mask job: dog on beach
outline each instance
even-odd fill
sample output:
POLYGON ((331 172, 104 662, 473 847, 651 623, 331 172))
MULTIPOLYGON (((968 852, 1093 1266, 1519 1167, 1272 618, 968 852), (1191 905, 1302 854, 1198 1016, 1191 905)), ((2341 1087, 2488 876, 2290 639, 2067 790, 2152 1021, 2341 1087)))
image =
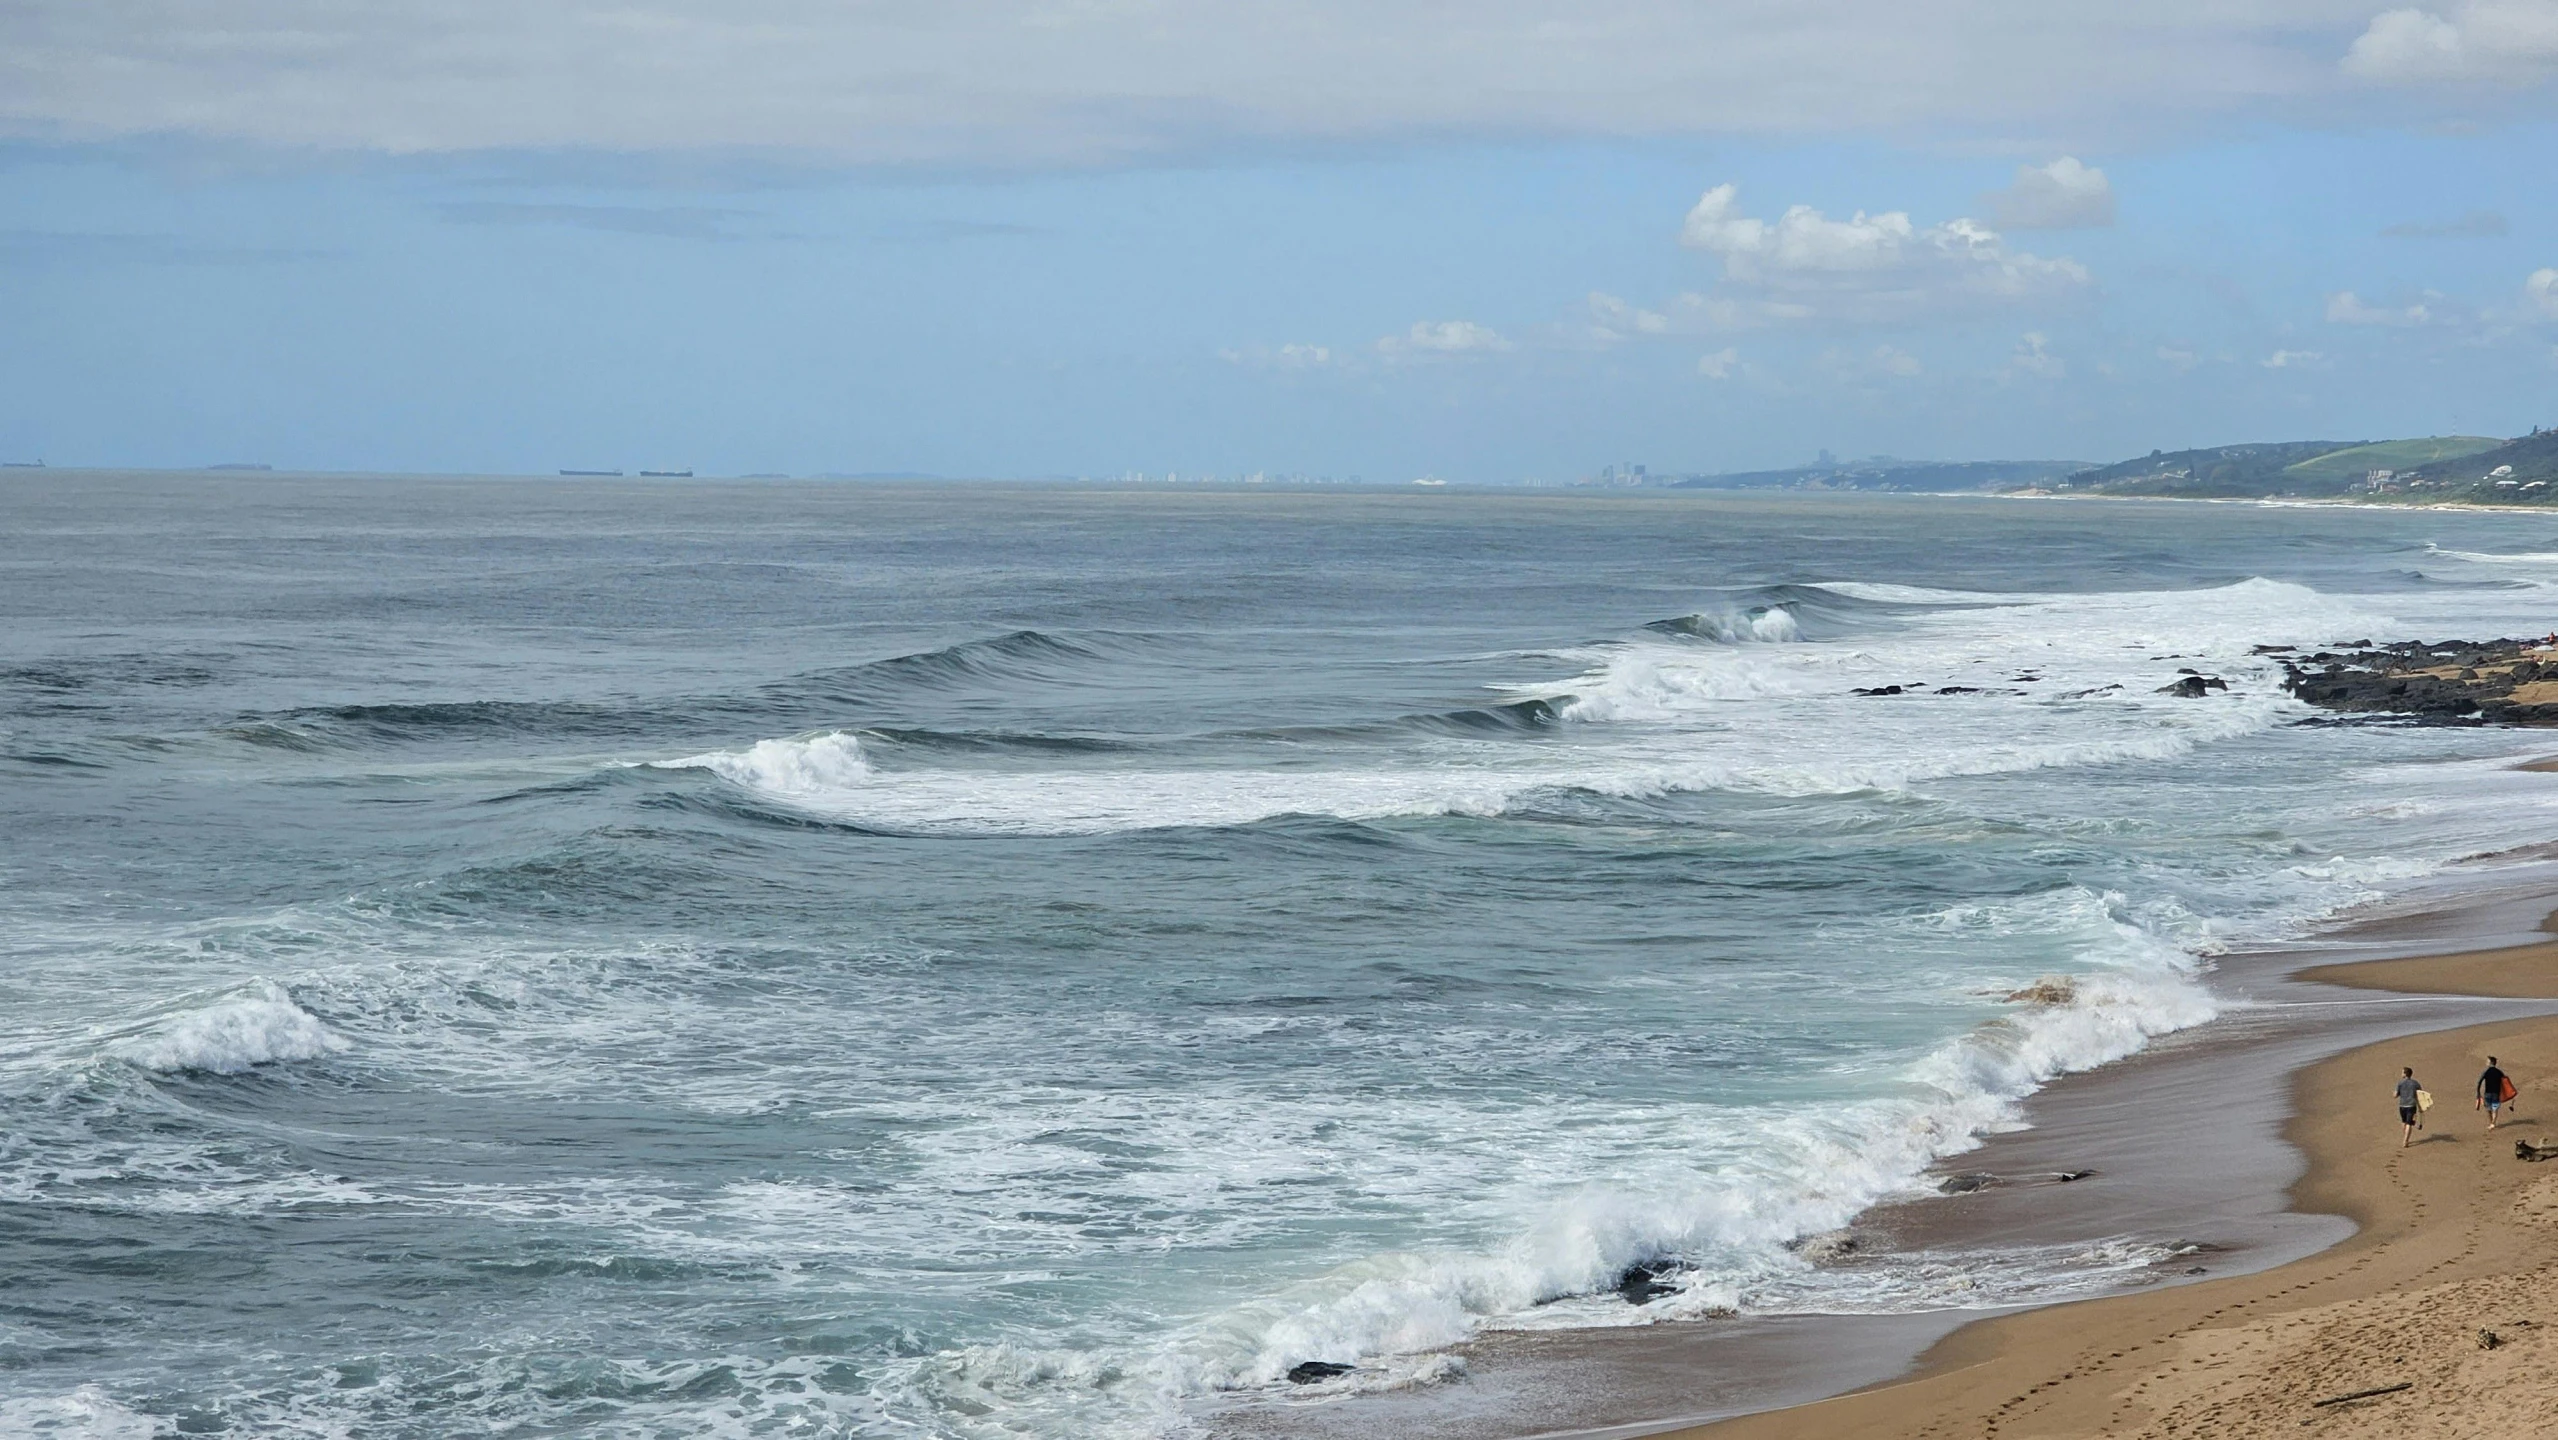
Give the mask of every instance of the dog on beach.
POLYGON ((2528 1162, 2535 1162, 2558 1158, 2558 1145, 2525 1141, 2517 1141, 2515 1147, 2516 1159, 2528 1162))

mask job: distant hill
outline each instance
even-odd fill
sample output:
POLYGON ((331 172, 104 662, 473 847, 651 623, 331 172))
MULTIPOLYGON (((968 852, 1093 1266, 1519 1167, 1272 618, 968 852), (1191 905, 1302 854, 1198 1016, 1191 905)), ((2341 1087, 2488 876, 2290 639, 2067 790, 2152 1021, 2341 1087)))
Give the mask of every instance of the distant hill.
POLYGON ((2050 460, 1943 462, 1905 461, 1885 456, 1870 459, 1776 470, 1687 477, 1671 483, 1681 488, 1847 490, 1942 493, 1946 492, 2005 490, 2045 485, 2088 468, 2085 461, 2050 460))
POLYGON ((2202 498, 2335 497, 2368 492, 2374 471, 2420 471, 2429 466, 2467 467, 2475 457, 2508 444, 2494 437, 2449 436, 2387 441, 2332 440, 2256 443, 2165 452, 2071 474, 2057 488, 2082 493, 2202 498))
POLYGON ((2558 504, 2558 429, 2537 429, 2529 435, 2480 451, 2419 465, 2392 478, 2391 492, 2413 500, 2461 500, 2485 503, 2558 504))

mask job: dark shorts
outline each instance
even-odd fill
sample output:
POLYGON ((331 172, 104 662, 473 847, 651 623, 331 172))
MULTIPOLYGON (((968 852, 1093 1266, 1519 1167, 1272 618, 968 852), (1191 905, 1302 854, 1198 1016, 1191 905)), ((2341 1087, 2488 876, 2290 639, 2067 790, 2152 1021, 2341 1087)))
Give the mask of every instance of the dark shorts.
POLYGON ((2402 1120, 2402 1124, 2411 1125, 2415 1124, 2418 1116, 2418 1108, 2413 1106, 2401 1106, 2399 1112, 2402 1120))

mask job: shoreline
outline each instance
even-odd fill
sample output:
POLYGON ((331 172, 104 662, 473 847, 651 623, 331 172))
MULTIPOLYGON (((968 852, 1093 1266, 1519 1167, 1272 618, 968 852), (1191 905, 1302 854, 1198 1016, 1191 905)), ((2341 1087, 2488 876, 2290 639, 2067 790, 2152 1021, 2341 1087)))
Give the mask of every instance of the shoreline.
MULTIPOLYGON (((2077 1335, 2108 1307, 2176 1303, 2171 1297, 2263 1282, 2356 1250, 2371 1228, 2364 1209, 2311 1199, 2336 1157, 2308 1142, 2291 1099, 2315 1076, 2378 1047, 2428 1044, 2484 1026, 2546 1026, 2550 1068, 2521 1067, 2525 1078, 2558 1070, 2558 866, 2526 862, 2510 872, 2420 887, 2336 930, 2222 960, 2215 987, 2224 1013, 2108 1066, 2059 1078, 2027 1102, 2028 1128, 1995 1135, 1932 1169, 1932 1178, 1983 1170, 2015 1179, 2092 1169, 2084 1184, 2005 1184, 1976 1193, 1888 1200, 1853 1222, 1876 1261, 1910 1263, 2139 1242, 2194 1252, 2075 1294, 2046 1294, 2020 1303, 1886 1313, 1790 1314, 1554 1331, 1488 1331, 1457 1350, 1468 1366, 1464 1382, 1308 1404, 1248 1403, 1210 1417, 1210 1434, 1348 1440, 1510 1440, 1525 1436, 1605 1440, 1676 1433, 1684 1440, 1809 1440, 1829 1436, 1990 1433, 2008 1393, 1940 1433, 1911 1420, 1912 1392, 1953 1386, 1947 1416, 1973 1399, 1970 1384, 2041 1357, 2051 1335, 2077 1335), (2454 982, 2522 948, 2545 958, 2523 989, 2465 993, 2454 982), (2010 1333, 2038 1342, 2003 1363, 2010 1333), (2189 1129, 2171 1118, 2187 1113, 2208 1117, 2189 1129)), ((2417 1062, 2439 1095, 2459 1094, 2463 1079, 2417 1062)))
MULTIPOLYGON (((1689 1440, 1811 1440, 1815 1437, 1994 1434, 2023 1436, 2320 1434, 2413 1436, 2539 1433, 2558 1420, 2558 1394, 2515 1382, 2558 1355, 2558 1170, 2520 1162, 2511 1141, 2545 1142, 2558 1124, 2558 1100, 2528 1090, 2496 1133, 2459 1100, 2486 1053, 2534 1076, 2558 1080, 2558 1008, 2414 1032, 2333 1053, 2292 1073, 2283 1137, 2307 1163, 2284 1197, 2292 1214, 2338 1217, 2352 1232, 2300 1259, 2239 1275, 1977 1319, 1944 1338, 1895 1380, 1810 1403, 1649 1433, 1689 1440), (2405 1063, 2441 1097, 2420 1142, 2402 1150, 2385 1091, 2405 1063), (2312 1402, 2396 1384, 2407 1388, 2322 1406, 2312 1402)), ((2558 936, 2545 934, 2520 945, 2301 965, 2285 977, 2298 983, 2413 998, 2558 999, 2558 936)))

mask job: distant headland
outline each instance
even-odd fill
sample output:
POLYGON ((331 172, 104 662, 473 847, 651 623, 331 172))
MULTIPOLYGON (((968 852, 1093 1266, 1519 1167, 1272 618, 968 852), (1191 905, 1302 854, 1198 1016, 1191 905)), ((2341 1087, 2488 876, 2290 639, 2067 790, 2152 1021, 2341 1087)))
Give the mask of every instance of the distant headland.
POLYGON ((1829 490, 2318 501, 2428 505, 2558 506, 2558 428, 2535 428, 2523 437, 2443 436, 2388 440, 2320 440, 2248 443, 2150 454, 2109 464, 2066 460, 1930 462, 1885 457, 1840 462, 1826 455, 1817 464, 1789 469, 1714 475, 1656 476, 1639 467, 1612 467, 1589 483, 1666 485, 1680 488, 1829 490))

